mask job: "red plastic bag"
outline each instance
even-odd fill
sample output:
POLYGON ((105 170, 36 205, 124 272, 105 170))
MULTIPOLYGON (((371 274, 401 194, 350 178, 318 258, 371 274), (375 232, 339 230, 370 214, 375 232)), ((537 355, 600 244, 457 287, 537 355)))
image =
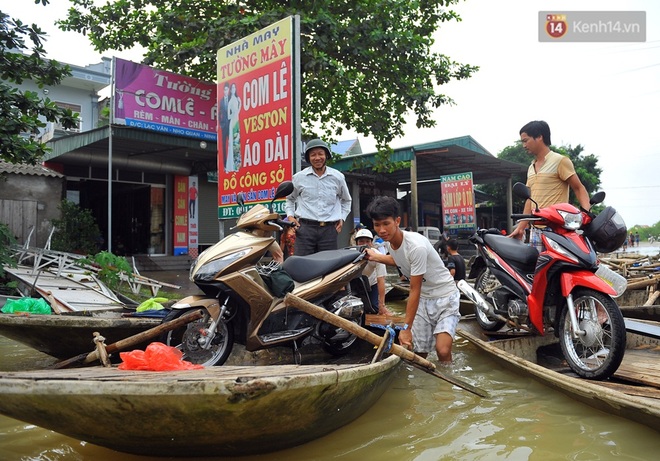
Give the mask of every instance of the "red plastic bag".
POLYGON ((159 342, 154 342, 148 345, 145 351, 140 350, 136 350, 128 352, 121 352, 120 357, 122 361, 118 368, 122 370, 170 371, 179 370, 203 369, 203 365, 198 365, 182 360, 182 352, 175 348, 159 342))

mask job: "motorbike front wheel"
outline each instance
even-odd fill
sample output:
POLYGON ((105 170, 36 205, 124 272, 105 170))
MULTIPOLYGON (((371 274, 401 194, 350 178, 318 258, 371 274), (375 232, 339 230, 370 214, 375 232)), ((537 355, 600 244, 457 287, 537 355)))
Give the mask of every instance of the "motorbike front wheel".
MULTIPOLYGON (((484 268, 477 276, 474 286, 475 290, 488 302, 488 298, 487 294, 491 291, 491 287, 497 284, 497 281, 488 268, 484 268)), ((484 312, 475 305, 474 309, 477 322, 482 329, 486 331, 497 331, 503 327, 505 323, 504 321, 489 318, 485 312, 484 312)))
MULTIPOLYGON (((207 366, 222 365, 228 358, 232 350, 234 342, 234 330, 232 324, 221 321, 217 326, 215 334, 209 347, 204 347, 208 337, 208 331, 213 319, 206 311, 202 318, 189 323, 180 328, 167 332, 162 339, 165 344, 175 347, 183 353, 183 359, 192 363, 207 366)), ((173 310, 168 313, 163 322, 171 321, 190 311, 188 310, 173 310)))
MULTIPOLYGON (((318 334, 323 340, 322 346, 325 351, 332 355, 339 357, 348 354, 357 342, 358 338, 356 335, 338 327, 322 322, 324 323, 319 324, 318 334)), ((362 324, 361 319, 355 319, 351 321, 361 328, 362 324)))
POLYGON ((571 369, 581 377, 589 379, 602 380, 611 376, 618 368, 623 358, 626 346, 626 333, 624 320, 620 310, 615 301, 607 295, 591 289, 578 288, 573 291, 573 302, 579 326, 586 334, 582 335, 574 335, 568 308, 562 311, 559 324, 559 336, 561 348, 565 358, 571 369))

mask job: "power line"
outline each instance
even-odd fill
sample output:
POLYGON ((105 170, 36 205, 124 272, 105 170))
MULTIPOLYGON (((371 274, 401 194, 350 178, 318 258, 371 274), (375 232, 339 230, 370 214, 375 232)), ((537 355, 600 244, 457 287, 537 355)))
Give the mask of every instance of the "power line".
POLYGON ((635 189, 654 188, 660 188, 660 185, 655 185, 653 186, 637 186, 617 187, 607 187, 607 190, 616 190, 631 189, 635 189))

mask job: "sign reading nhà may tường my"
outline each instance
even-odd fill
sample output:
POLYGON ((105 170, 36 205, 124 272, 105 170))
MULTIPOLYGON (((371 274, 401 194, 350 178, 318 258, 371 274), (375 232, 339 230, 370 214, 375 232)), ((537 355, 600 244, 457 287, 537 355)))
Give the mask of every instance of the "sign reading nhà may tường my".
MULTIPOLYGON (((246 205, 269 202, 274 196, 275 189, 282 181, 291 179, 293 172, 294 148, 298 138, 299 110, 295 95, 299 93, 299 70, 295 59, 298 54, 298 17, 289 17, 219 50, 217 60, 218 100, 218 219, 236 218, 242 211, 237 204, 237 193, 243 193, 246 205)), ((284 200, 279 200, 275 205, 275 211, 284 212, 284 200)))

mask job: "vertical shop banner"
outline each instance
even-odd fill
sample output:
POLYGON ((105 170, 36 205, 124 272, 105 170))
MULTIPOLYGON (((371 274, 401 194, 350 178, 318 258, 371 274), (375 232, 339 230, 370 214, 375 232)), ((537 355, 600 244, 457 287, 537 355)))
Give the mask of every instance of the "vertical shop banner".
POLYGON ((189 77, 153 68, 115 57, 113 70, 114 94, 114 123, 187 137, 205 140, 216 141, 217 131, 216 85, 189 77))
POLYGON ((173 234, 173 255, 179 255, 188 254, 188 227, 189 205, 188 185, 189 181, 188 176, 174 176, 174 208, 173 213, 174 219, 173 234))
MULTIPOLYGON (((298 109, 294 105, 295 95, 299 93, 299 71, 295 58, 298 53, 298 40, 293 38, 299 28, 297 17, 289 17, 219 50, 217 56, 218 106, 218 219, 236 218, 240 215, 236 199, 239 192, 244 194, 246 204, 267 203, 273 198, 276 187, 281 182, 292 178, 298 109)), ((275 203, 275 211, 284 213, 284 199, 275 203)))
POLYGON ((199 181, 197 176, 190 176, 188 179, 188 253, 191 258, 197 258, 198 254, 198 195, 199 197, 198 188, 199 181))
POLYGON ((441 176, 441 190, 442 206, 444 230, 448 230, 451 234, 455 234, 461 231, 475 231, 476 222, 472 172, 463 173, 441 176))

